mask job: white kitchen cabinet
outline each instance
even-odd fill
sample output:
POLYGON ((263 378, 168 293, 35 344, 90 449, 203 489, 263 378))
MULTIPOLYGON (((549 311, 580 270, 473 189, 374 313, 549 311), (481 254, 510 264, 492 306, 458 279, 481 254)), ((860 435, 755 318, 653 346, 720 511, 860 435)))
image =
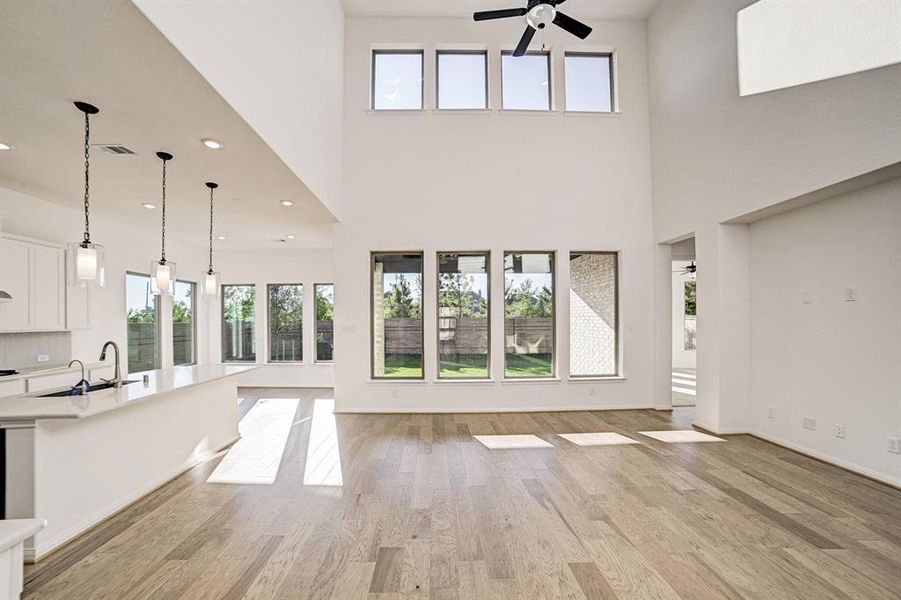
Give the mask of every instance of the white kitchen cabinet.
POLYGON ((30 248, 28 243, 15 240, 0 239, 3 247, 0 253, 0 278, 3 282, 4 289, 11 295, 12 299, 0 304, 0 331, 15 331, 28 330, 30 326, 30 279, 29 275, 30 263, 30 248))
POLYGON ((66 328, 65 251, 59 246, 15 238, 5 238, 0 241, 3 246, 0 255, 0 279, 12 299, 0 305, 0 331, 58 331, 66 328))

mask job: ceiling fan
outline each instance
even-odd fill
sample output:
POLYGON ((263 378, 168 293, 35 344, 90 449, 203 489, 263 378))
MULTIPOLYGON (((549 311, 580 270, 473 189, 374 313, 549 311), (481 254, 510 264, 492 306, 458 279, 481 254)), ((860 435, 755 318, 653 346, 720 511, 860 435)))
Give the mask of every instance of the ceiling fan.
POLYGON ((552 23, 583 40, 591 33, 592 28, 577 20, 557 10, 556 6, 562 3, 566 0, 527 0, 527 7, 484 11, 473 13, 474 21, 479 21, 513 17, 526 16, 527 26, 513 53, 515 57, 524 56, 536 30, 541 29, 552 23))
POLYGON ((691 263, 680 269, 674 270, 673 273, 679 273, 685 275, 691 274, 695 274, 697 269, 694 261, 691 261, 691 263))

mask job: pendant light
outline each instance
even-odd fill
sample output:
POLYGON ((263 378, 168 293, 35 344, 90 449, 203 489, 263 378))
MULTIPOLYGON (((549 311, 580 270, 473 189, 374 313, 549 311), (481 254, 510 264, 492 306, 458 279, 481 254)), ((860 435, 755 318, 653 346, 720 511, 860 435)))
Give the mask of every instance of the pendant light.
POLYGON ((214 191, 219 185, 213 182, 206 182, 205 185, 210 189, 210 217, 209 240, 209 267, 204 276, 202 290, 202 295, 206 298, 213 299, 218 298, 219 290, 220 273, 213 270, 213 211, 214 191))
POLYGON ((162 215, 161 256, 160 260, 151 262, 151 290, 154 295, 173 295, 176 275, 176 264, 166 259, 165 237, 166 231, 166 172, 167 162, 173 158, 171 154, 161 151, 156 154, 162 161, 162 215))
POLYGON ((84 151, 84 221, 85 227, 82 241, 69 244, 68 260, 69 284, 85 287, 89 285, 101 287, 105 286, 105 275, 104 252, 103 246, 92 243, 90 235, 89 202, 90 116, 98 113, 99 109, 93 105, 79 101, 74 102, 75 107, 84 113, 85 122, 84 151))

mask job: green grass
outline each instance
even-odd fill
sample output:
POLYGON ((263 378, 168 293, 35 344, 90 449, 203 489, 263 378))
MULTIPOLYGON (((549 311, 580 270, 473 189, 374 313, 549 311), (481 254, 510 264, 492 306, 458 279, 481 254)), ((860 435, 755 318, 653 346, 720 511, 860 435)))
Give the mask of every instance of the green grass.
POLYGON ((422 377, 423 373, 422 368, 422 356, 409 354, 393 354, 386 357, 385 362, 384 376, 398 378, 417 378, 422 377))
POLYGON ((553 373, 552 355, 550 353, 542 354, 519 354, 505 353, 505 359, 506 363, 505 368, 505 376, 513 378, 518 377, 551 377, 553 373))
POLYGON ((450 378, 458 377, 463 378, 483 378, 488 376, 488 356, 485 354, 448 354, 446 355, 441 355, 439 368, 441 377, 450 378))
MULTIPOLYGON (((518 354, 506 353, 505 376, 510 378, 525 377, 551 377, 553 373, 552 355, 548 353, 544 354, 518 354)), ((451 378, 456 377, 465 378, 488 377, 487 355, 480 354, 441 355, 440 370, 441 377, 451 378)), ((422 356, 410 354, 396 354, 386 357, 384 378, 422 378, 422 356)))

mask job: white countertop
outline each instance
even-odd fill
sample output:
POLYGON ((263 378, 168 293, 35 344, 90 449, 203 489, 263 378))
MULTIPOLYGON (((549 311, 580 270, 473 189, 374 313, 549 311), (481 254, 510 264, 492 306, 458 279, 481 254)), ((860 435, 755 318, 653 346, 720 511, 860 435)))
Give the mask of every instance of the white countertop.
POLYGON ((57 390, 46 390, 34 393, 0 398, 0 423, 24 422, 42 419, 60 419, 85 418, 145 401, 173 391, 203 384, 215 380, 237 375, 255 369, 256 365, 214 365, 184 366, 129 374, 126 378, 138 381, 119 388, 111 388, 94 392, 81 396, 40 397, 41 394, 51 393, 57 390), (145 385, 142 381, 143 374, 149 375, 149 382, 145 385))
MULTIPOLYGON (((20 372, 14 375, 0 376, 0 382, 5 382, 54 375, 69 372, 80 375, 80 367, 76 364, 70 368, 65 364, 58 364, 54 365, 29 367, 17 369, 20 372)), ((87 362, 84 364, 86 378, 89 370, 104 367, 113 366, 113 361, 105 361, 101 362, 87 362)))
POLYGON ((20 543, 46 527, 46 522, 44 519, 26 518, 28 519, 20 519, 0 520, 0 553, 20 543))

